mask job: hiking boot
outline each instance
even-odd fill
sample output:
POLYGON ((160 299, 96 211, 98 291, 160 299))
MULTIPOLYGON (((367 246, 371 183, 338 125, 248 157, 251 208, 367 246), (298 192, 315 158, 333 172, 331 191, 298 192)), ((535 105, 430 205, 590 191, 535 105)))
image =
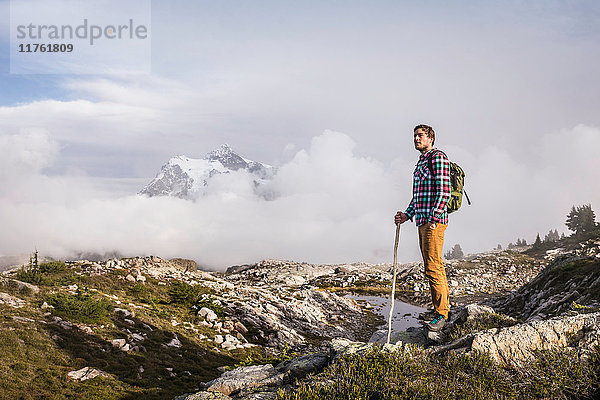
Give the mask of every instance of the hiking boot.
POLYGON ((421 313, 418 315, 418 319, 427 322, 433 320, 433 319, 438 313, 434 310, 428 310, 428 311, 421 313))
POLYGON ((446 322, 446 318, 445 318, 440 314, 436 314, 434 317, 431 321, 425 323, 426 328, 431 331, 436 332, 440 330, 445 326, 446 322))

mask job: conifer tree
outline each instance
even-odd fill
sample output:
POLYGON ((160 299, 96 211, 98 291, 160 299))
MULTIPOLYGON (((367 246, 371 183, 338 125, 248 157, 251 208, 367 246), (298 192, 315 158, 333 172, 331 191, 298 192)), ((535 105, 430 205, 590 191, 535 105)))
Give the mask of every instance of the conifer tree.
POLYGON ((448 251, 445 255, 446 259, 459 259, 465 256, 460 245, 456 244, 452 249, 448 251))
POLYGON ((572 208, 570 212, 567 216, 566 224, 570 231, 576 232, 579 225, 579 223, 580 219, 579 214, 575 206, 572 206, 572 208))
POLYGON ((518 238, 515 245, 517 247, 526 246, 527 244, 527 243, 525 239, 518 238))
POLYGON ((573 206, 570 212, 567 217, 566 224, 569 229, 577 234, 589 232, 597 228, 597 225, 595 221, 595 214, 591 207, 591 203, 586 205, 579 206, 577 207, 573 206))
POLYGON ((544 243, 551 242, 559 241, 560 237, 557 230, 550 230, 546 235, 543 241, 544 243))

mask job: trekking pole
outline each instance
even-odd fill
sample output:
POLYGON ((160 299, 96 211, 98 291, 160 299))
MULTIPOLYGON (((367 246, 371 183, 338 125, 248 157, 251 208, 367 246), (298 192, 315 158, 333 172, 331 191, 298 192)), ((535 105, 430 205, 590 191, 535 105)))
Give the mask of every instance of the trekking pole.
POLYGON ((397 252, 400 234, 401 224, 397 224, 395 240, 394 251, 394 263, 393 276, 391 298, 391 303, 388 321, 388 331, 387 340, 386 344, 389 344, 391 339, 392 320, 395 298, 396 279, 397 271, 397 252))

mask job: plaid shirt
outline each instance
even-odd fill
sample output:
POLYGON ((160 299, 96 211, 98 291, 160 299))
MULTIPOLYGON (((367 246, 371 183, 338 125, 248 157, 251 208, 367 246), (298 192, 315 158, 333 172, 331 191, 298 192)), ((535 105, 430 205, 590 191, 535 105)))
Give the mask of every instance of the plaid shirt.
POLYGON ((411 220, 415 215, 417 227, 428 222, 448 224, 448 215, 446 209, 447 204, 451 196, 450 169, 450 162, 444 153, 436 149, 433 149, 421 155, 414 171, 413 182, 413 197, 408 207, 405 212, 411 220))

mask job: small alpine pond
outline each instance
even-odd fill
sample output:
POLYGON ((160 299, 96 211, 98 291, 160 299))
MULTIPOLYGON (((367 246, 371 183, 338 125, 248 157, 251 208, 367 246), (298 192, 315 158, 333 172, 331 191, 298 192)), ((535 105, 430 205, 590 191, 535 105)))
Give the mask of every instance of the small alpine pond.
MULTIPOLYGON (((363 305, 369 305, 374 313, 383 317, 385 321, 385 324, 378 326, 378 331, 374 333, 369 342, 381 342, 382 332, 385 332, 383 343, 387 337, 388 323, 391 300, 390 296, 376 296, 353 294, 348 294, 343 297, 352 299, 363 305)), ((396 299, 394 303, 394 312, 392 318, 392 336, 396 333, 407 330, 408 328, 421 326, 417 318, 419 313, 426 311, 427 309, 403 302, 396 299)))

